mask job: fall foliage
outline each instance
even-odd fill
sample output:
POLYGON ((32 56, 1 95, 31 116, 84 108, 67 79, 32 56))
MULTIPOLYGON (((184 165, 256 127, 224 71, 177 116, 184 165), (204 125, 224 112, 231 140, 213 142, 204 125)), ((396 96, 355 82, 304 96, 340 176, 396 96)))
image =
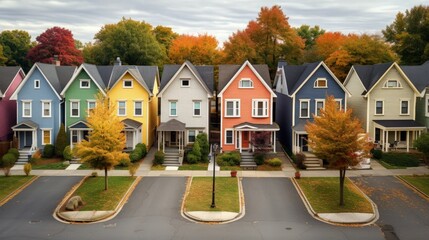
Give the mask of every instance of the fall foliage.
POLYGON ((217 47, 218 47, 218 42, 214 36, 204 34, 196 36, 188 35, 181 35, 172 41, 169 51, 169 58, 172 63, 180 64, 187 60, 191 62, 196 65, 211 65, 219 63, 220 52, 217 47))

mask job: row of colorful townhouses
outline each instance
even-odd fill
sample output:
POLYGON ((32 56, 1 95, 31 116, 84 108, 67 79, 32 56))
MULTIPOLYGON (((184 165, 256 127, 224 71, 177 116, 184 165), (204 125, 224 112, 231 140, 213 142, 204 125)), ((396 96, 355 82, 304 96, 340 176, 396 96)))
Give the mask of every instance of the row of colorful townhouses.
POLYGON ((89 110, 95 107, 95 95, 100 92, 108 97, 125 127, 126 149, 133 149, 137 143, 144 143, 149 146, 155 145, 158 149, 179 153, 188 145, 193 143, 199 132, 209 133, 211 107, 217 96, 220 116, 220 146, 223 151, 233 151, 248 152, 254 150, 254 136, 262 133, 268 137, 263 146, 276 151, 276 138, 293 153, 311 151, 307 144, 306 123, 319 115, 327 95, 333 95, 342 109, 352 108, 355 116, 361 120, 364 128, 377 146, 386 152, 393 148, 402 148, 407 151, 413 146, 413 141, 429 127, 429 75, 429 63, 417 66, 401 66, 396 63, 386 63, 371 65, 353 65, 342 85, 323 61, 301 65, 290 65, 280 60, 273 84, 266 65, 253 65, 247 61, 240 65, 220 65, 217 90, 214 83, 214 66, 194 66, 189 60, 180 65, 164 65, 161 79, 157 66, 140 66, 122 65, 119 58, 110 66, 101 66, 86 64, 77 67, 54 64, 35 63, 26 76, 20 67, 0 67, 0 141, 10 140, 14 135, 18 141, 18 148, 33 151, 54 143, 61 124, 65 125, 71 147, 86 137, 91 129, 85 121, 89 110))

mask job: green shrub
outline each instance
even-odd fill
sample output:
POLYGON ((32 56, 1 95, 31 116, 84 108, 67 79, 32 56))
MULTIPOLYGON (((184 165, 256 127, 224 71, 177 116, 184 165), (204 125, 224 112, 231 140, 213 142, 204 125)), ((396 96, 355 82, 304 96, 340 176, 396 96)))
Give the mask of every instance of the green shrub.
POLYGON ((124 158, 120 160, 118 166, 127 167, 130 165, 131 165, 130 159, 129 159, 124 158))
POLYGON ((154 160, 155 161, 153 161, 155 165, 162 165, 164 163, 164 159, 165 155, 162 151, 158 151, 155 153, 154 160))
POLYGON ((14 148, 10 148, 7 153, 11 153, 14 154, 15 158, 18 159, 20 154, 18 150, 19 149, 14 148))
POLYGON ((264 159, 265 155, 262 153, 256 153, 254 156, 254 160, 257 165, 260 165, 264 164, 264 159))
POLYGON ((2 158, 0 162, 0 167, 2 167, 4 172, 5 176, 9 176, 10 170, 14 165, 17 159, 16 159, 14 154, 12 153, 6 153, 2 158))
POLYGON ((25 174, 27 175, 25 176, 29 176, 29 175, 32 169, 32 167, 31 163, 27 163, 25 164, 23 169, 25 174))
POLYGON ((201 159, 197 158, 199 157, 197 156, 191 152, 187 154, 187 163, 192 164, 198 163, 197 162, 201 159))
POLYGON ((381 150, 377 149, 372 149, 371 152, 374 159, 382 159, 383 155, 383 152, 381 150))
POLYGON ((216 160, 217 164, 220 166, 238 166, 240 163, 241 157, 239 152, 234 151, 232 152, 227 152, 217 155, 216 160))
POLYGON ((140 160, 141 158, 142 160, 143 152, 142 148, 138 147, 136 147, 130 154, 129 156, 131 161, 131 162, 135 162, 140 160))
POLYGON ((55 155, 58 157, 63 157, 64 150, 67 145, 67 136, 65 130, 64 124, 61 124, 61 126, 57 135, 55 143, 55 155))
POLYGON ((54 145, 50 144, 49 144, 45 145, 45 146, 43 150, 43 157, 46 158, 51 158, 53 157, 55 153, 55 149, 54 145))
POLYGON ((383 153, 381 160, 382 161, 388 163, 389 165, 401 167, 415 167, 419 166, 420 161, 419 158, 415 155, 407 153, 400 153, 386 152, 388 153, 383 153))
POLYGON ((275 167, 281 166, 282 162, 281 160, 277 158, 272 158, 274 159, 269 159, 267 162, 270 166, 275 167))
POLYGON ((200 161, 204 163, 206 163, 209 161, 208 156, 208 155, 210 151, 210 146, 208 141, 208 137, 206 133, 199 133, 196 138, 196 142, 198 142, 200 149, 201 154, 201 158, 200 161))
POLYGON ((143 143, 139 143, 137 144, 136 144, 135 148, 138 148, 142 150, 142 154, 140 159, 145 157, 147 154, 147 146, 143 143))
POLYGON ((301 153, 297 153, 296 156, 296 165, 298 169, 304 169, 302 170, 306 169, 306 167, 304 163, 304 162, 306 159, 306 158, 305 154, 301 153))
POLYGON ((70 146, 66 146, 64 149, 63 154, 63 158, 68 161, 72 160, 73 158, 73 156, 70 146))

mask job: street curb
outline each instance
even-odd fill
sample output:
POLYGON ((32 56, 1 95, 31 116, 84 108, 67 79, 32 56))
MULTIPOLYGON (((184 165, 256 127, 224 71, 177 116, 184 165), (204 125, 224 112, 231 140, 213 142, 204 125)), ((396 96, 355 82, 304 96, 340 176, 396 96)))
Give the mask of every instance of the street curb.
POLYGON ((368 221, 364 222, 347 222, 349 223, 342 222, 338 222, 323 218, 314 210, 303 192, 298 183, 297 183, 295 178, 290 178, 297 191, 309 213, 315 219, 328 224, 339 226, 346 226, 351 227, 349 226, 357 227, 366 226, 370 225, 374 223, 378 220, 379 216, 378 208, 377 207, 375 203, 364 193, 349 179, 352 183, 365 197, 371 204, 373 209, 373 215, 368 221))
POLYGON ((8 195, 0 201, 0 207, 5 204, 17 195, 22 191, 36 180, 40 177, 35 175, 34 174, 33 178, 28 181, 22 185, 17 189, 8 195))
POLYGON ((68 224, 90 224, 104 222, 112 219, 120 212, 137 185, 141 181, 142 177, 140 176, 136 178, 122 198, 119 202, 114 211, 87 211, 95 213, 93 215, 98 212, 106 212, 106 214, 93 219, 83 220, 78 220, 70 218, 64 215, 59 211, 65 203, 73 194, 78 188, 89 176, 85 176, 81 181, 71 188, 71 189, 65 196, 55 210, 53 216, 57 221, 68 224))
POLYGON ((229 223, 234 222, 244 217, 245 213, 245 205, 243 189, 242 184, 242 178, 237 177, 237 181, 239 193, 239 200, 240 212, 232 218, 230 219, 222 220, 216 221, 218 220, 208 219, 202 219, 195 216, 186 211, 184 207, 186 198, 188 196, 193 177, 189 177, 187 182, 187 186, 185 192, 182 202, 181 209, 181 216, 188 220, 196 223, 213 224, 225 224, 229 223))
MULTIPOLYGON (((404 179, 400 176, 399 175, 397 176, 393 176, 396 178, 401 181, 401 182, 405 184, 404 185, 412 190, 413 190, 419 194, 424 198, 427 200, 429 200, 429 195, 428 195, 410 183, 404 179)), ((1 207, 1 203, 0 205, 1 207)))

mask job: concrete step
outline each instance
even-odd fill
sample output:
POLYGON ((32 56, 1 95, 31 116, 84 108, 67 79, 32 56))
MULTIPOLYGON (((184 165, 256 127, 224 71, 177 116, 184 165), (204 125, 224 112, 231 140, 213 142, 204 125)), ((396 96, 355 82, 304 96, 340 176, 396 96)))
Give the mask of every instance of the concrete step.
POLYGON ((327 168, 321 167, 307 167, 306 170, 310 170, 308 171, 315 170, 324 170, 327 168))

